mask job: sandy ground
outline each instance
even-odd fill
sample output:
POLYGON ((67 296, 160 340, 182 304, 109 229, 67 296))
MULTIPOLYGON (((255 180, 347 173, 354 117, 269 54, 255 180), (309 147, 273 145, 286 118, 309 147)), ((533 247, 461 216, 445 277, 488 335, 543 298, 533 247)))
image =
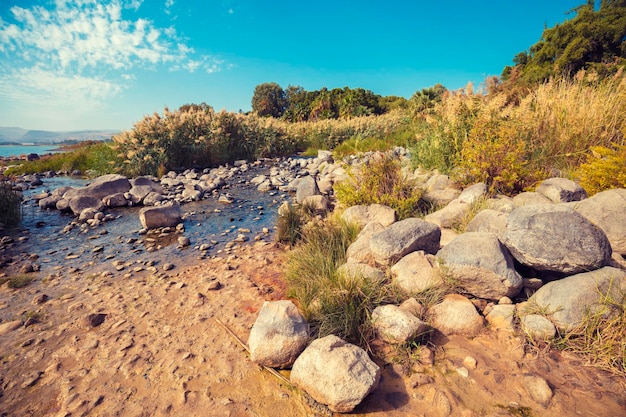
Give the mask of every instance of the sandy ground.
MULTIPOLYGON (((222 257, 203 260, 191 259, 171 270, 151 271, 139 262, 105 277, 100 272, 111 267, 105 264, 75 270, 66 266, 38 279, 25 288, 12 290, 3 285, 0 293, 0 416, 327 416, 333 414, 250 361, 246 352, 216 320, 222 321, 245 342, 263 301, 284 298, 283 252, 270 243, 259 242, 222 257)), ((434 366, 426 353, 421 363, 404 361, 398 353, 389 353, 390 363, 379 363, 383 369, 382 385, 355 410, 353 415, 382 416, 626 416, 625 379, 585 366, 582 359, 557 352, 525 352, 520 338, 495 333, 488 329, 480 336, 470 340, 459 337, 437 339, 430 349, 434 354, 434 366), (531 374, 546 379, 555 396, 544 406, 532 399, 524 380, 531 374), (468 356, 477 361, 475 366, 465 360, 468 356)))

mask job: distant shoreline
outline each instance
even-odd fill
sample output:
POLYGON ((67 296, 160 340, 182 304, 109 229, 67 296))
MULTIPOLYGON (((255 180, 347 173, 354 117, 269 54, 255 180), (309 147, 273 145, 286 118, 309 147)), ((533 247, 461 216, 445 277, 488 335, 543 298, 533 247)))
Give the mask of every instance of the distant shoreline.
POLYGON ((12 144, 0 143, 0 158, 5 159, 19 159, 22 155, 36 154, 41 155, 61 152, 62 144, 12 144))

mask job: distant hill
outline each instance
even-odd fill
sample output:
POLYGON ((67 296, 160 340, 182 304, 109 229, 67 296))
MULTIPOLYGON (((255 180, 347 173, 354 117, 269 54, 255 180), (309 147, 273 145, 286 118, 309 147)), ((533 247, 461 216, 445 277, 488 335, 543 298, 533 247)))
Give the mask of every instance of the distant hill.
POLYGON ((67 142, 79 142, 87 140, 109 140, 114 135, 120 132, 116 130, 96 130, 74 131, 65 131, 61 132, 55 131, 30 130, 14 127, 0 127, 0 144, 10 144, 8 143, 19 144, 26 143, 43 144, 67 142))

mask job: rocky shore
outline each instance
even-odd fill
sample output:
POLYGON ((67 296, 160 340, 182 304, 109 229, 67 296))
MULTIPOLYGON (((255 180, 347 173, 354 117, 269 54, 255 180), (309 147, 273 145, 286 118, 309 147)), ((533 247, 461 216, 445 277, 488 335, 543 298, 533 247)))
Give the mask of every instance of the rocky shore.
MULTIPOLYGON (((384 206, 357 206, 344 211, 345 219, 362 224, 363 230, 349 250, 346 272, 372 279, 388 279, 409 293, 437 285, 439 258, 458 282, 460 291, 427 310, 408 298, 401 306, 383 306, 374 313, 379 348, 399 346, 426 332, 433 335, 405 361, 377 361, 337 340, 321 340, 313 345, 301 330, 285 336, 284 329, 307 329, 285 295, 283 253, 272 241, 270 228, 252 233, 236 226, 219 247, 211 242, 192 241, 187 235, 193 216, 186 207, 203 200, 219 202, 223 210, 238 204, 231 192, 239 181, 272 198, 276 212, 289 193, 297 203, 314 204, 319 212, 334 208, 332 185, 346 177, 346 168, 323 151, 318 157, 246 162, 211 170, 169 173, 162 178, 102 178, 81 189, 44 192, 33 196, 42 210, 70 209, 73 217, 58 239, 78 233, 97 237, 121 219, 109 215, 116 210, 144 211, 139 238, 143 250, 124 260, 104 259, 67 259, 67 265, 53 266, 38 261, 38 254, 19 251, 28 239, 5 235, 0 254, 12 258, 0 270, 9 276, 30 263, 35 280, 25 288, 0 287, 0 407, 6 415, 194 415, 269 416, 331 415, 333 411, 376 416, 503 416, 622 415, 626 410, 624 378, 586 365, 579 356, 550 349, 535 349, 523 340, 528 333, 541 345, 577 322, 584 307, 598 302, 596 289, 626 288, 624 267, 626 190, 614 190, 588 198, 572 183, 558 179, 549 180, 536 190, 513 198, 491 197, 463 234, 453 228, 486 191, 481 183, 460 191, 445 176, 417 171, 409 173, 422 183, 427 198, 444 208, 422 219, 396 220, 394 211, 384 206), (282 372, 298 389, 262 370, 257 364, 294 370, 282 372), (218 322, 216 318, 250 345, 250 356, 218 322), (152 224, 149 209, 175 210, 152 224), (286 360, 272 358, 296 343, 300 347, 286 360), (174 261, 164 255, 173 245, 182 255, 174 261), (91 199, 89 208, 71 201, 91 199), (343 391, 339 380, 353 388, 343 391), (145 204, 151 192, 159 196, 145 204)), ((15 186, 25 190, 38 178, 26 177, 15 186)), ((266 216, 269 206, 257 208, 256 217, 266 216)), ((398 148, 394 153, 401 159, 406 152, 398 148)))

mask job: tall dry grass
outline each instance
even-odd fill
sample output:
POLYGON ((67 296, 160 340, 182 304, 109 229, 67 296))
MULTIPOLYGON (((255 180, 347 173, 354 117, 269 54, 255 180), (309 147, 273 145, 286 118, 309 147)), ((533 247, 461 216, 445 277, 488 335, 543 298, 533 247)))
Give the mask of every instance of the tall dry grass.
POLYGON ((513 194, 531 187, 538 181, 554 175, 571 176, 578 166, 586 160, 593 146, 614 149, 624 144, 624 135, 621 129, 626 123, 626 75, 619 71, 614 77, 598 81, 591 75, 580 73, 575 79, 561 78, 552 80, 537 86, 518 101, 512 102, 506 90, 490 95, 477 94, 470 88, 446 94, 427 119, 427 124, 414 151, 414 164, 455 174, 456 179, 463 183, 486 181, 493 191, 513 194))

